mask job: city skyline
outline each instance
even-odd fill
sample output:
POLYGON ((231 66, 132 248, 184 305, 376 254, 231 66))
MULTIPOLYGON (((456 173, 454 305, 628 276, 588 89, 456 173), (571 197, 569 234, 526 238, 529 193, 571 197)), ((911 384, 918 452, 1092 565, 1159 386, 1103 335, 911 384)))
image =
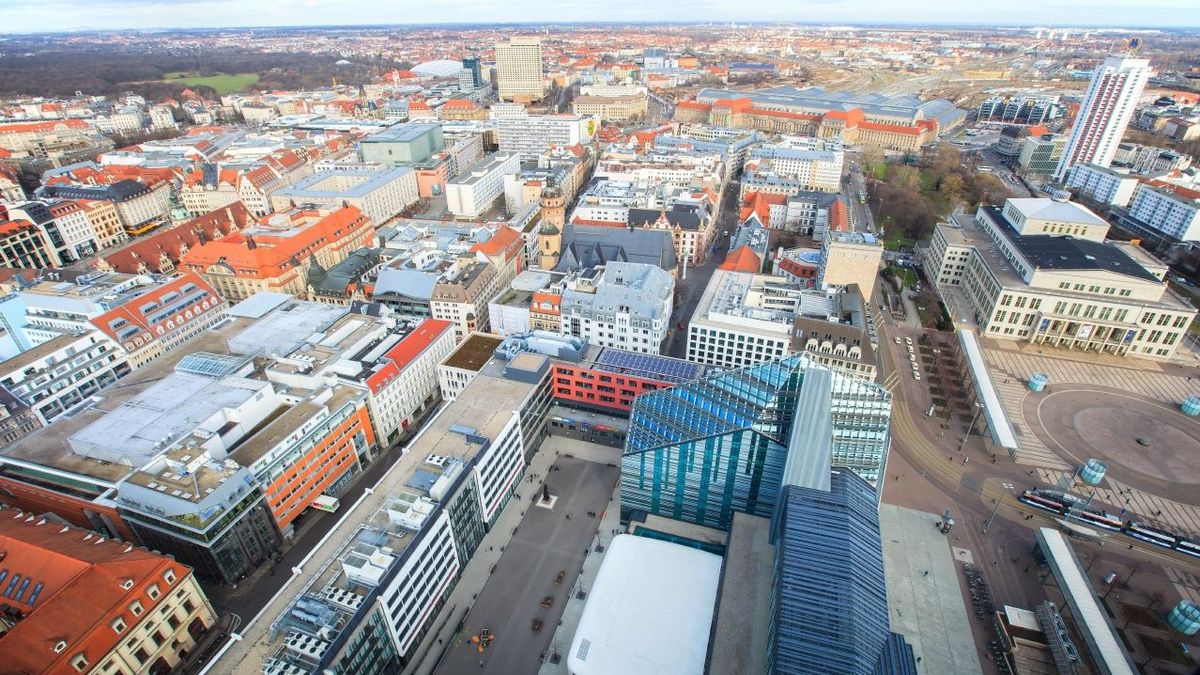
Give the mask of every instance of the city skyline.
MULTIPOLYGON (((268 5, 239 3, 234 0, 168 0, 162 3, 145 0, 87 0, 86 4, 95 11, 80 13, 78 4, 57 0, 9 0, 0 11, 0 23, 14 33, 131 29, 330 26, 349 25, 511 24, 529 21, 520 3, 486 3, 479 0, 452 0, 420 7, 396 6, 377 0, 360 0, 349 7, 334 0, 275 0, 268 5), (172 6, 169 18, 163 18, 163 4, 172 6)), ((1190 26, 1177 23, 1188 19, 1192 5, 1185 0, 1161 0, 1150 6, 1121 1, 1090 3, 1067 1, 1046 4, 1023 0, 997 7, 960 3, 938 6, 936 16, 920 16, 925 13, 879 0, 824 0, 798 5, 772 0, 761 0, 732 7, 714 0, 702 0, 689 6, 689 16, 673 18, 690 22, 773 22, 920 25, 974 25, 1085 28, 1108 27, 1176 29, 1200 25, 1192 17, 1190 26)), ((606 4, 601 12, 594 4, 570 0, 538 14, 548 23, 604 23, 620 18, 623 22, 650 23, 668 18, 662 7, 624 0, 606 4)))

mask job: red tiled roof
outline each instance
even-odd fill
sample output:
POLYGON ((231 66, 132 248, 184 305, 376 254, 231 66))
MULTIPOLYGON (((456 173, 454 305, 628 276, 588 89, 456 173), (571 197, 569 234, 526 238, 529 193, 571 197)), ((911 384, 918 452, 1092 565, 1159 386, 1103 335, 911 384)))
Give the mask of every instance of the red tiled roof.
POLYGON ((756 191, 746 192, 739 220, 743 222, 753 214, 757 214, 760 222, 765 226, 769 223, 771 205, 779 205, 786 204, 787 195, 761 193, 756 191))
POLYGON ((129 273, 140 273, 143 263, 150 272, 160 272, 164 270, 162 260, 163 256, 175 266, 180 262, 184 249, 190 249, 199 244, 201 232, 208 242, 220 238, 235 230, 243 228, 254 221, 254 217, 242 202, 238 201, 223 208, 166 229, 160 230, 125 247, 101 256, 108 267, 118 272, 129 273))
POLYGON ((726 259, 719 267, 720 270, 757 273, 761 272, 761 260, 757 254, 747 245, 743 245, 729 254, 726 259))
POLYGON ((397 376, 444 333, 453 327, 452 322, 435 319, 426 319, 413 331, 384 354, 386 364, 367 378, 367 383, 373 393, 377 393, 393 378, 397 376))
POLYGON ((27 220, 18 220, 0 221, 0 235, 8 235, 27 230, 35 229, 34 224, 27 220))
MULTIPOLYGON (((347 206, 321 217, 317 211, 296 211, 291 214, 294 221, 298 219, 320 218, 290 236, 259 234, 253 240, 255 245, 251 248, 251 238, 239 231, 189 249, 180 262, 189 269, 203 270, 214 264, 224 263, 235 270, 256 278, 278 277, 294 266, 292 260, 298 257, 305 258, 318 248, 349 237, 366 229, 368 238, 375 231, 369 220, 357 207, 347 206)), ((361 241, 354 247, 366 245, 369 241, 361 241)))
POLYGON ((560 314, 561 295, 544 291, 535 291, 531 297, 531 308, 540 313, 557 315, 560 314), (549 305, 549 307, 540 307, 544 304, 549 305))
POLYGON ((91 319, 91 323, 119 344, 130 341, 140 336, 146 345, 156 337, 156 328, 172 329, 222 305, 223 301, 212 287, 201 277, 190 272, 185 272, 180 276, 172 279, 163 285, 91 319), (174 312, 153 323, 147 314, 138 309, 153 302, 157 305, 152 311, 157 312, 161 307, 161 298, 168 293, 179 291, 186 284, 192 284, 207 292, 209 296, 198 303, 190 305, 187 309, 174 312), (129 324, 141 328, 137 334, 130 335, 123 340, 118 336, 125 331, 129 324), (126 322, 115 329, 111 325, 119 320, 126 322))
POLYGON ((1185 199, 1192 200, 1196 200, 1200 199, 1200 191, 1192 189, 1174 183, 1153 179, 1145 181, 1148 185, 1172 192, 1185 199))
POLYGON ((141 621, 127 610, 135 598, 149 615, 171 592, 162 575, 172 569, 178 581, 190 575, 190 569, 170 559, 120 541, 106 539, 88 530, 65 526, 37 515, 6 508, 0 510, 0 551, 5 552, 0 568, 9 571, 9 581, 18 575, 32 582, 19 601, 14 592, 3 600, 28 614, 3 635, 4 671, 16 673, 73 672, 69 661, 82 652, 90 664, 96 664, 126 637, 112 630, 112 621, 122 617, 129 626, 141 621), (150 598, 145 589, 153 582, 163 591, 156 599, 150 598), (56 654, 55 645, 63 641, 67 645, 56 654), (28 600, 40 585, 35 604, 28 600))
POLYGON ((444 109, 476 110, 480 107, 473 101, 466 99, 448 99, 443 106, 444 109))
POLYGON ((846 207, 841 198, 835 199, 828 212, 828 224, 827 229, 830 231, 850 231, 850 226, 848 212, 846 207))
POLYGON ((518 231, 506 225, 501 227, 485 242, 478 243, 472 246, 471 252, 481 252, 485 255, 490 256, 496 256, 506 251, 521 240, 521 236, 518 231))
POLYGON ((0 124, 0 134, 34 132, 47 132, 52 131, 57 127, 61 125, 71 129, 82 130, 86 130, 90 128, 88 124, 82 120, 74 119, 60 119, 54 120, 18 123, 10 123, 0 124))

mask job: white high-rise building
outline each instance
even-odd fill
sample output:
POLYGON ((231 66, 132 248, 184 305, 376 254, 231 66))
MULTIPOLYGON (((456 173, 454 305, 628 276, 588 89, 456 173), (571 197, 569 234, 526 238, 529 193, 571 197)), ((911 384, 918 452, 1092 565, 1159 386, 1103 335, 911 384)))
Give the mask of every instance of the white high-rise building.
POLYGON ((508 44, 497 44, 496 49, 496 60, 498 95, 502 100, 511 101, 529 102, 541 99, 545 93, 544 84, 541 40, 535 37, 512 37, 508 44))
POLYGON ((1056 180, 1063 180, 1068 170, 1077 164, 1090 163, 1105 167, 1109 165, 1131 118, 1139 98, 1151 75, 1149 60, 1115 56, 1106 59, 1094 72, 1066 147, 1054 173, 1056 180))

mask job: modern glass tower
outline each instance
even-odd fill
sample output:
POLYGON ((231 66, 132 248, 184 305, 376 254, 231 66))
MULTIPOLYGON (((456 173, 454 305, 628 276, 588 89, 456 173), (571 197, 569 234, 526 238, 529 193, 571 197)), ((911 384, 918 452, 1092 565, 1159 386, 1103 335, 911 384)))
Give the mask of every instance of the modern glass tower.
POLYGON ((781 674, 824 673, 832 675, 871 675, 879 665, 882 672, 905 672, 893 666, 883 668, 883 661, 905 661, 902 654, 881 654, 889 637, 888 610, 875 489, 851 471, 834 471, 828 489, 787 486, 771 533, 776 552, 772 583, 772 601, 768 650, 768 673, 781 674))
POLYGON ((817 366, 801 355, 793 355, 741 369, 710 374, 700 379, 639 396, 634 402, 622 463, 622 515, 637 511, 727 530, 734 510, 770 518, 774 512, 785 474, 801 476, 787 482, 826 489, 829 465, 848 467, 873 483, 883 469, 889 443, 890 395, 880 386, 817 366))

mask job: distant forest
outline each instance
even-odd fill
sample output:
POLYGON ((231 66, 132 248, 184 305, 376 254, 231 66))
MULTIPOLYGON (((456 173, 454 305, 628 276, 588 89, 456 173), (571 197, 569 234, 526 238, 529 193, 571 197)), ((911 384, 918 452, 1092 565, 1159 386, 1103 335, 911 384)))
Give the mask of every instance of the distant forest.
MULTIPOLYGON (((87 95, 117 95, 130 91, 153 101, 176 96, 189 85, 179 82, 161 81, 167 73, 186 72, 201 75, 255 73, 261 79, 251 88, 260 90, 291 89, 328 86, 335 76, 339 84, 356 85, 375 81, 386 69, 411 67, 412 65, 381 57, 355 60, 352 64, 336 65, 339 57, 334 54, 238 52, 224 48, 218 52, 175 51, 80 49, 24 50, 18 45, 10 43, 4 46, 7 53, 0 59, 0 96, 28 96, 71 97, 77 90, 87 95)), ((207 86, 192 86, 193 90, 207 97, 215 97, 215 92, 207 86)))

